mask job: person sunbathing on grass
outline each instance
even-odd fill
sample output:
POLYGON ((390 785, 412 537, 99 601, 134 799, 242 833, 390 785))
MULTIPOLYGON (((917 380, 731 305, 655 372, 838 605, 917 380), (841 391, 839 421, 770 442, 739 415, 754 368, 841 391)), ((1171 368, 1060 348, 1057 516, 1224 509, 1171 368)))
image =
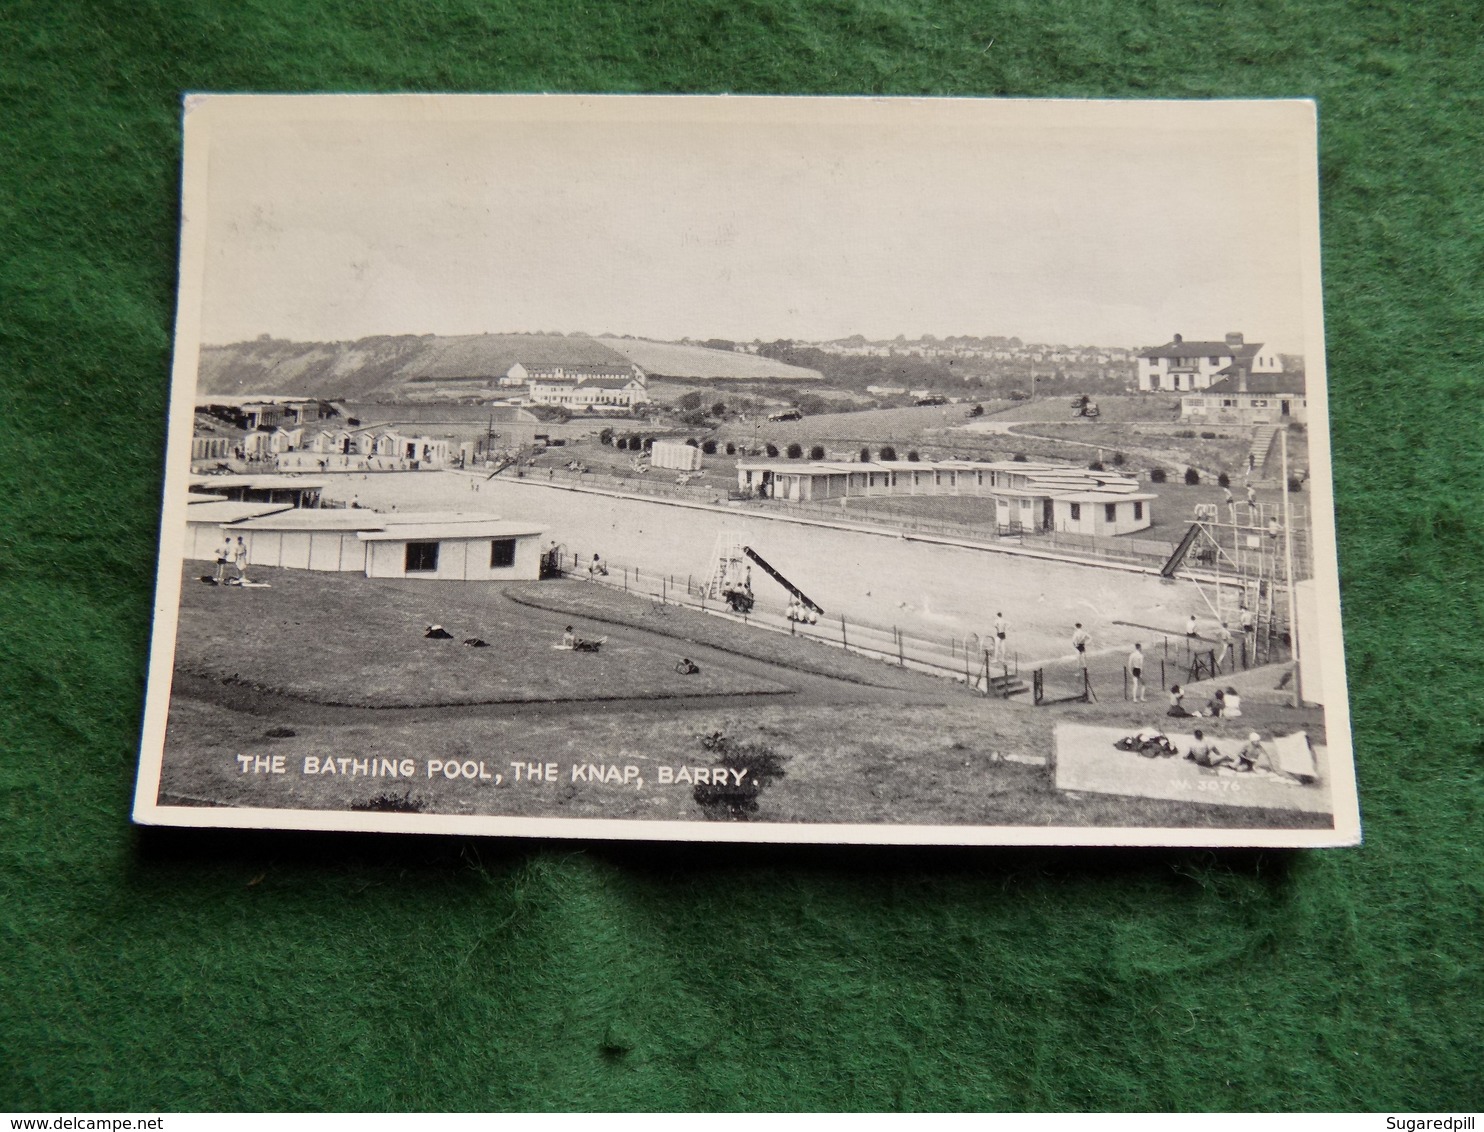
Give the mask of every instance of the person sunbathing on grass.
POLYGON ((595 639, 586 639, 576 636, 572 626, 569 625, 565 628, 561 644, 554 647, 575 651, 598 652, 605 641, 606 637, 595 639))

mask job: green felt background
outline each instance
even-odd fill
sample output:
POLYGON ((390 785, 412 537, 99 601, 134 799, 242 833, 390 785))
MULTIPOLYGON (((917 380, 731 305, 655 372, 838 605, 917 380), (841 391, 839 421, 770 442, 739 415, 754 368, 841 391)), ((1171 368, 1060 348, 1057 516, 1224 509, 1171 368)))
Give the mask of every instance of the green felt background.
POLYGON ((4 577, 0 759, 0 1108, 1057 1108, 1424 1109, 1482 1105, 1480 852, 1481 412, 1484 25, 1479 4, 1060 0, 978 3, 899 0, 536 0, 490 4, 451 0, 66 3, 12 0, 0 8, 0 568, 4 577), (140 832, 127 823, 149 631, 175 283, 180 94, 185 89, 763 92, 1114 96, 1313 95, 1320 101, 1327 315, 1341 554, 1366 846, 1330 852, 911 851, 586 845, 431 839, 140 832))

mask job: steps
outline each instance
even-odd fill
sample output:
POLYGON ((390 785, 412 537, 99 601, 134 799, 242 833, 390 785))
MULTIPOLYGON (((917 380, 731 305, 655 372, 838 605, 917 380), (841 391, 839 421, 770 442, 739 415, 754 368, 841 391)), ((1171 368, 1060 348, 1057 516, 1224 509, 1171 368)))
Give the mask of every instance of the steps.
POLYGON ((1266 478, 1266 464, 1276 436, 1282 426, 1274 424, 1258 425, 1254 431, 1253 441, 1249 450, 1249 461, 1255 469, 1255 478, 1266 478))

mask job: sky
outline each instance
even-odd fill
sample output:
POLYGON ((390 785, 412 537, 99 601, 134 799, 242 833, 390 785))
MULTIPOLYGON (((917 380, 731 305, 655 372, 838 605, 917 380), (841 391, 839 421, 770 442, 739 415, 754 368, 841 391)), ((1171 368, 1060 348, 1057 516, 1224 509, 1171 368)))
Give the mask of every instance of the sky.
POLYGON ((1040 342, 1134 346, 1242 332, 1283 352, 1304 353, 1317 247, 1312 116, 1304 103, 1113 103, 856 99, 359 98, 211 98, 187 115, 186 221, 205 245, 198 262, 183 261, 183 289, 199 283, 200 341, 213 345, 268 335, 297 340, 346 340, 381 334, 553 331, 744 340, 999 334, 1040 342))

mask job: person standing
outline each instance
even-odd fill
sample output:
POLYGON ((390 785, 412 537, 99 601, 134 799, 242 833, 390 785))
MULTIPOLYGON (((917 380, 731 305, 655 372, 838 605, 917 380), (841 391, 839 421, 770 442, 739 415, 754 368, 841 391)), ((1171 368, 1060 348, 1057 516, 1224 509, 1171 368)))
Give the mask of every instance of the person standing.
POLYGON ((1075 626, 1071 641, 1079 657, 1085 663, 1086 648, 1091 639, 1089 634, 1079 621, 1075 626))
POLYGON ((1237 522, 1236 501, 1231 489, 1228 487, 1224 489, 1224 501, 1228 509, 1230 521, 1235 526, 1237 522))
POLYGON ((243 537, 239 535, 232 549, 232 559, 237 571, 237 582, 241 584, 247 582, 246 568, 248 561, 248 552, 243 537))
POLYGON ((230 537, 224 534, 222 543, 215 551, 216 564, 214 578, 217 584, 225 584, 227 567, 232 557, 233 549, 230 537))
POLYGON ((1230 653, 1233 637, 1225 621, 1221 621, 1217 635, 1217 639, 1220 644, 1220 650, 1215 660, 1214 668, 1218 671, 1230 653))
POLYGON ((1197 620, 1195 614, 1191 613, 1188 618, 1185 633, 1188 638, 1193 638, 1197 636, 1197 620))
POLYGON ((1144 656, 1141 643, 1136 643, 1127 660, 1127 668, 1131 681, 1132 701, 1137 702, 1143 702, 1148 697, 1142 682, 1142 675, 1144 664, 1144 656))
POLYGON ((1002 612, 997 612, 993 628, 994 634, 994 663, 1004 664, 1006 659, 1007 625, 1002 612))

